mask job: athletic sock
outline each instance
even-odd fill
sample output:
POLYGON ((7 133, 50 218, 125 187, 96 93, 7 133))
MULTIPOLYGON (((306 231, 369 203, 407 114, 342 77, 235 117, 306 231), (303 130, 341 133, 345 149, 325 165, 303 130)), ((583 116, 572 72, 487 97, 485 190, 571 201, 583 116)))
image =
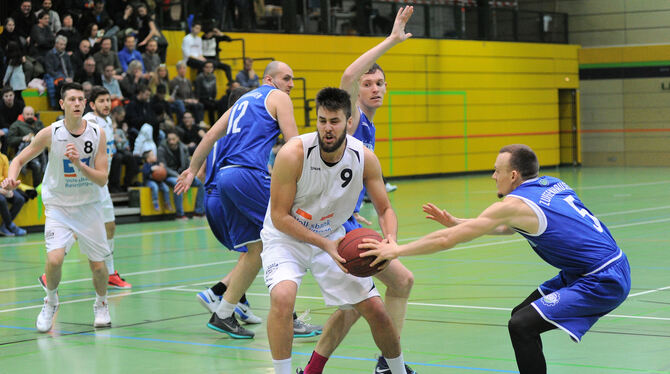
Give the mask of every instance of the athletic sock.
POLYGON ((47 302, 52 305, 58 305, 59 301, 57 289, 51 290, 47 289, 46 294, 47 292, 47 302))
POLYGON ((224 299, 222 299, 216 311, 217 316, 222 319, 224 319, 230 317, 233 313, 236 306, 236 304, 232 304, 228 302, 224 299))
POLYGON ((291 371, 292 360, 293 359, 289 358, 288 359, 280 360, 272 360, 275 371, 275 374, 294 374, 291 371))
POLYGON ((312 355, 307 365, 304 370, 304 374, 322 374, 324 366, 328 360, 328 357, 325 357, 319 354, 315 351, 313 351, 312 355))
POLYGON ((113 238, 111 239, 107 239, 108 246, 110 250, 110 254, 104 258, 104 261, 108 271, 109 275, 113 275, 115 273, 114 266, 113 251, 114 253, 114 240, 113 238))
POLYGON ((96 299, 95 303, 98 304, 100 304, 107 303, 107 294, 101 296, 96 293, 96 299))
POLYGON ((246 293, 244 294, 243 294, 239 301, 240 303, 245 304, 248 302, 246 297, 246 293))
POLYGON ((227 287, 224 283, 220 282, 218 282, 218 283, 210 288, 211 291, 217 296, 222 296, 225 292, 227 288, 227 287))
POLYGON ((404 374, 405 372, 405 366, 403 357, 402 352, 398 357, 394 358, 390 358, 384 357, 387 362, 388 365, 391 370, 391 373, 395 374, 396 373, 404 374))

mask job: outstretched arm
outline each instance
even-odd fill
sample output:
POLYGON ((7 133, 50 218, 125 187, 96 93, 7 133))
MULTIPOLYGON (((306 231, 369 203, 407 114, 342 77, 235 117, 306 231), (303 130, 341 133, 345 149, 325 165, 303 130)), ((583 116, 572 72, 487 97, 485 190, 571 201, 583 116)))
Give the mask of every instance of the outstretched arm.
MULTIPOLYGON (((455 217, 445 210, 439 208, 435 205, 431 203, 427 203, 422 206, 424 212, 427 214, 426 218, 431 219, 447 227, 452 227, 471 220, 473 219, 461 218, 455 217)), ((502 225, 495 228, 487 234, 492 235, 510 235, 516 232, 506 225, 502 225)))
POLYGON ((11 162, 8 172, 8 176, 1 182, 1 187, 11 191, 20 185, 21 181, 17 179, 20 171, 24 165, 44 151, 51 143, 51 128, 44 128, 38 132, 29 145, 24 148, 11 162))
POLYGON ((413 12, 413 6, 407 6, 398 10, 391 34, 380 43, 356 59, 345 71, 341 79, 340 88, 346 91, 350 94, 352 110, 352 124, 347 130, 349 134, 354 134, 358 125, 360 116, 356 104, 359 90, 358 83, 361 76, 367 72, 375 62, 381 56, 392 47, 411 37, 412 33, 405 33, 405 25, 410 18, 413 12))

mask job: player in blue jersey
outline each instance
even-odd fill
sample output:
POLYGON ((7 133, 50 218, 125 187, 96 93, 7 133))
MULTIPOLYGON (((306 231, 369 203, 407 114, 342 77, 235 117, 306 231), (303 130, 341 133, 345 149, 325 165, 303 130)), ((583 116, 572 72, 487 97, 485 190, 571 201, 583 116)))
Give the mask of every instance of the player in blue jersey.
POLYGON ((265 69, 262 86, 242 96, 214 125, 199 144, 192 158, 190 167, 181 174, 174 192, 181 193, 187 190, 216 142, 217 148, 212 166, 216 173, 214 180, 221 204, 220 213, 214 213, 217 217, 217 238, 230 249, 245 253, 232 271, 230 282, 207 326, 236 338, 253 338, 254 333, 240 326, 233 313, 239 301, 260 270, 262 245, 260 235, 270 193, 270 179, 267 168, 267 163, 271 149, 280 131, 287 140, 298 135, 293 112, 293 107, 289 94, 293 86, 293 72, 287 64, 273 60, 265 69))
MULTIPOLYGON (((413 12, 413 6, 407 6, 398 11, 391 34, 383 41, 360 56, 346 69, 342 77, 340 87, 350 94, 352 113, 352 121, 347 130, 349 134, 362 141, 367 148, 374 151, 375 141, 375 128, 372 121, 377 110, 382 104, 387 85, 382 67, 375 63, 384 53, 394 46, 411 37, 411 33, 405 33, 405 26, 413 12)), ((385 270, 375 276, 387 286, 383 300, 400 336, 405 318, 408 300, 413 284, 413 274, 399 261, 393 261, 385 270)), ((340 309, 332 315, 326 324, 322 335, 305 370, 307 374, 320 373, 328 359, 359 317, 355 309, 344 310, 340 309)), ((360 227, 361 222, 368 225, 372 223, 359 214, 365 192, 365 188, 361 192, 353 215, 343 226, 347 232, 360 227)), ((386 372, 388 365, 383 355, 379 355, 376 372, 386 372)), ((406 373, 415 372, 407 365, 406 373)), ((396 237, 390 237, 394 242, 396 237)))
POLYGON ((514 308, 508 326, 520 374, 546 374, 546 364, 542 350, 541 333, 558 328, 566 332, 577 343, 599 318, 612 311, 626 299, 630 289, 630 270, 627 258, 615 241, 606 226, 586 208, 572 189, 560 179, 546 176, 538 177, 539 165, 535 153, 526 145, 516 144, 503 147, 497 157, 493 177, 496 181, 499 197, 504 199, 491 205, 475 219, 456 218, 431 204, 424 206, 424 211, 433 219, 448 227, 405 245, 398 245, 394 240, 365 244, 361 247, 373 248, 361 256, 378 256, 372 265, 401 256, 427 254, 447 249, 486 234, 512 234, 517 232, 526 238, 533 249, 543 260, 561 270, 557 276, 545 282, 519 305, 514 308))

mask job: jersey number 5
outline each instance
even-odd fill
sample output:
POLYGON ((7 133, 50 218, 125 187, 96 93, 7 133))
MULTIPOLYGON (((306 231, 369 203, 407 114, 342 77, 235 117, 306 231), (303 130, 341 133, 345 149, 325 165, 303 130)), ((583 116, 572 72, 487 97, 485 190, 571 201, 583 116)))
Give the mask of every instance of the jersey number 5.
POLYGON ((249 104, 249 101, 242 101, 234 106, 231 112, 227 130, 227 135, 238 133, 242 130, 238 126, 239 122, 246 112, 247 108, 249 104))
POLYGON ((577 207, 574 202, 575 200, 573 196, 569 196, 564 199, 564 201, 565 201, 576 211, 583 217, 587 217, 591 219, 593 222, 593 227, 599 232, 603 232, 603 230, 602 226, 600 222, 596 217, 589 213, 586 209, 577 207))

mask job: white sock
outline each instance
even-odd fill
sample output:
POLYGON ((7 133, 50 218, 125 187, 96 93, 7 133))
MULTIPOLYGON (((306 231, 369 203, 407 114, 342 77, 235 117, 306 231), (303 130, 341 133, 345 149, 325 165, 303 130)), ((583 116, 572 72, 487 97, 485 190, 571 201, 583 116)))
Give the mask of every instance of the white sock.
POLYGON ((107 294, 100 296, 102 295, 97 295, 97 292, 96 295, 96 299, 95 303, 98 304, 108 303, 107 302, 107 294))
POLYGON ((115 273, 114 266, 113 254, 114 250, 114 240, 113 238, 111 239, 107 239, 107 241, 110 251, 110 255, 106 256, 104 259, 105 264, 107 268, 109 275, 113 275, 115 273))
POLYGON ((275 374, 292 374, 291 368, 292 364, 292 359, 290 356, 288 359, 280 360, 272 360, 275 371, 275 374))
POLYGON ((392 359, 390 358, 385 357, 385 358, 390 369, 392 374, 404 374, 405 372, 405 366, 403 357, 402 353, 397 357, 392 359))
POLYGON ((46 294, 47 292, 47 302, 52 305, 57 305, 59 304, 59 300, 58 296, 57 289, 51 290, 47 289, 46 294))
POLYGON ((220 303, 216 312, 219 318, 224 319, 230 317, 233 313, 236 306, 236 304, 233 304, 229 303, 224 299, 222 299, 220 303))

